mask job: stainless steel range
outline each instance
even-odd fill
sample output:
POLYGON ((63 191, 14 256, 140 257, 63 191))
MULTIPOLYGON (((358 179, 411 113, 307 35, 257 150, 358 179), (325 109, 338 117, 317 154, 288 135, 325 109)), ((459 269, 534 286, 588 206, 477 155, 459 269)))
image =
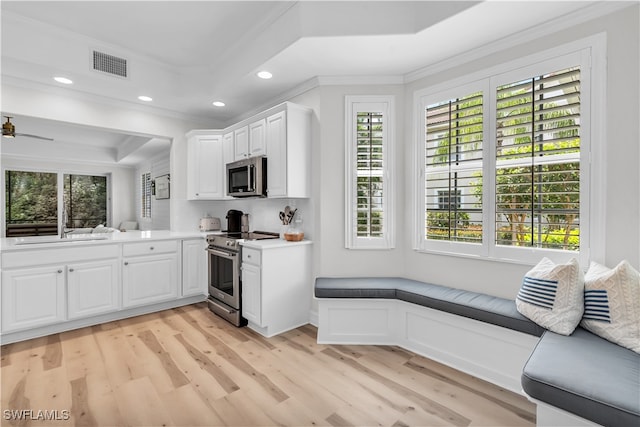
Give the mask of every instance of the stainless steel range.
POLYGON ((255 231, 257 232, 245 233, 235 232, 223 234, 207 235, 208 250, 208 287, 209 291, 208 306, 211 311, 237 326, 246 325, 246 320, 242 318, 241 279, 241 242, 245 240, 258 240, 279 238, 278 234, 274 233, 255 231))

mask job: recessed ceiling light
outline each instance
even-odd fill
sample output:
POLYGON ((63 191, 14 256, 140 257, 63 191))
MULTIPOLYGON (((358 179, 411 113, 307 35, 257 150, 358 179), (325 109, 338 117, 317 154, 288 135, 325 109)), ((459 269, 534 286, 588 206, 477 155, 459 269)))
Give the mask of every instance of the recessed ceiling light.
POLYGON ((145 102, 150 102, 154 100, 151 97, 147 96, 142 95, 144 96, 139 96, 138 99, 145 102))
POLYGON ((257 75, 260 78, 265 79, 269 79, 273 77, 272 73, 269 72, 265 70, 258 72, 257 75))
POLYGON ((60 83, 69 85, 73 83, 73 81, 65 77, 63 77, 57 76, 59 77, 54 77, 54 80, 60 83))
POLYGON ((224 107, 226 104, 224 102, 218 101, 214 101, 212 104, 217 107, 224 107))

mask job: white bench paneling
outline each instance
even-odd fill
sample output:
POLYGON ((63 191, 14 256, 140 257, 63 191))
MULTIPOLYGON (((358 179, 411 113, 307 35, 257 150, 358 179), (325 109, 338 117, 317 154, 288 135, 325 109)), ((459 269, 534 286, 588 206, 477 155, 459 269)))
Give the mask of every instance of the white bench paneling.
POLYGON ((326 344, 375 344, 396 345, 498 385, 522 395, 520 378, 523 367, 539 339, 534 336, 468 318, 402 301, 389 299, 318 299, 319 315, 318 342, 326 344))

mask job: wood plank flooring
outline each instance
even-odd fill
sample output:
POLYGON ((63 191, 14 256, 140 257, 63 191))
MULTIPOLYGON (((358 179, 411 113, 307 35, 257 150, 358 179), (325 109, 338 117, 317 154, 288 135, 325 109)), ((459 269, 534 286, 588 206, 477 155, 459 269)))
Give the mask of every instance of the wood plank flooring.
POLYGON ((305 326, 268 340, 247 328, 236 328, 212 314, 203 303, 3 346, 1 350, 1 391, 2 425, 39 426, 317 426, 531 426, 535 425, 535 406, 522 397, 483 381, 396 347, 317 345, 315 327, 305 326))

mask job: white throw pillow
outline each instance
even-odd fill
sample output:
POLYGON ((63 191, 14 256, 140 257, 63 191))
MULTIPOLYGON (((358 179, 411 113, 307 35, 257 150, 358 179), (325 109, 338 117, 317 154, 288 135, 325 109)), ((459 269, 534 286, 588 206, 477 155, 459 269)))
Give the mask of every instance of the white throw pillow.
POLYGON ((619 263, 613 270, 597 263, 592 262, 585 276, 585 310, 581 326, 597 335, 619 345, 640 353, 640 274, 626 260, 619 263))
POLYGON ((566 264, 556 264, 544 257, 536 266, 526 273, 521 287, 516 299, 516 307, 519 312, 539 325, 554 332, 564 335, 570 335, 581 321, 584 308, 584 278, 577 259, 572 259, 566 264))

